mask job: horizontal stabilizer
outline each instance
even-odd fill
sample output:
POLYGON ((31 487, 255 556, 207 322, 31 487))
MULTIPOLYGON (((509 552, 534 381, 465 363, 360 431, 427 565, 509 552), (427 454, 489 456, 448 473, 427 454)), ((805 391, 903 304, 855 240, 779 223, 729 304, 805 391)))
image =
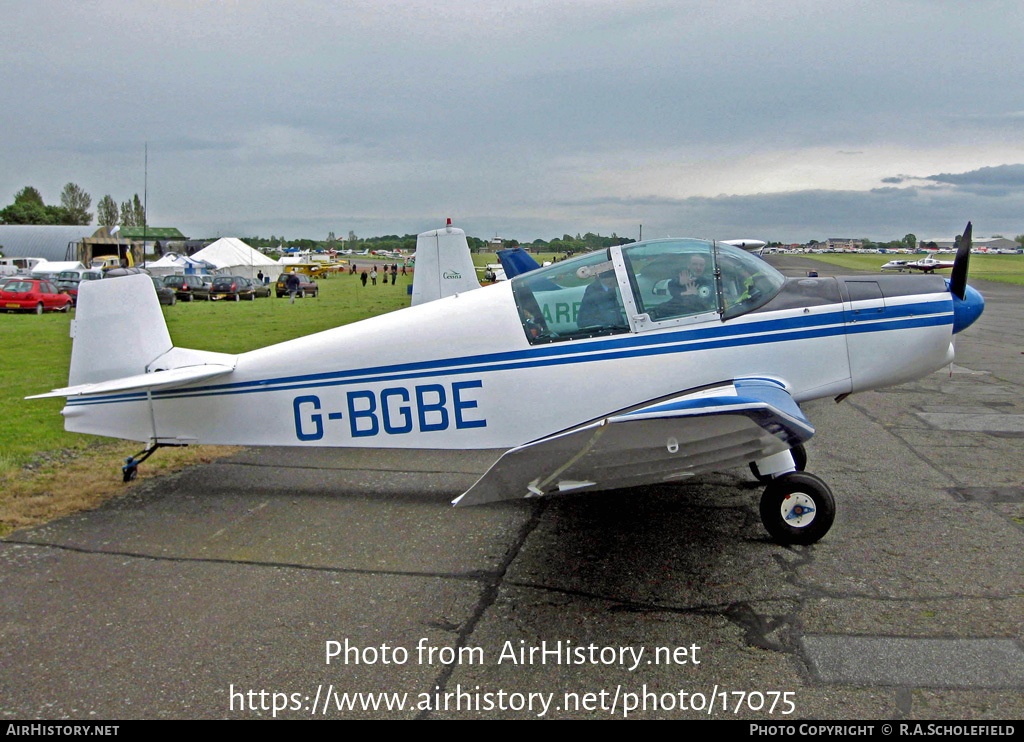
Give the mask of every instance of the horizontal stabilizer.
POLYGON ((196 366, 184 367, 141 374, 95 383, 81 384, 53 390, 48 393, 27 397, 27 399, 34 399, 54 397, 73 397, 122 392, 172 388, 228 374, 234 370, 233 366, 217 364, 207 364, 196 366))
POLYGON ((703 472, 738 466, 784 451, 810 438, 815 430, 785 388, 777 382, 765 379, 742 379, 735 382, 655 401, 641 408, 615 414, 593 423, 509 450, 472 487, 452 504, 462 506, 480 504, 504 499, 540 496, 576 490, 591 491, 674 481, 703 472))

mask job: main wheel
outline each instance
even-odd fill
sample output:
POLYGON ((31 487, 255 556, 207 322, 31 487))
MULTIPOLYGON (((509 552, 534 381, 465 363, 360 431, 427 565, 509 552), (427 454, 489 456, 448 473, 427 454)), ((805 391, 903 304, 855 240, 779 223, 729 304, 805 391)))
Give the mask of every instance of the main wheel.
POLYGON ((828 532, 833 523, 835 515, 835 503, 833 495, 825 482, 816 476, 805 472, 790 472, 774 479, 767 485, 760 502, 760 516, 767 531, 778 543, 807 545, 817 542, 828 532))
POLYGON ((132 467, 125 468, 123 472, 123 482, 127 483, 132 481, 137 478, 137 467, 131 466, 132 467))
MULTIPOLYGON (((791 448, 791 451, 797 471, 805 471, 808 458, 805 448, 802 443, 798 443, 791 448)), ((750 462, 749 467, 754 477, 763 484, 767 484, 768 482, 772 481, 773 477, 766 475, 761 475, 755 462, 750 462)))

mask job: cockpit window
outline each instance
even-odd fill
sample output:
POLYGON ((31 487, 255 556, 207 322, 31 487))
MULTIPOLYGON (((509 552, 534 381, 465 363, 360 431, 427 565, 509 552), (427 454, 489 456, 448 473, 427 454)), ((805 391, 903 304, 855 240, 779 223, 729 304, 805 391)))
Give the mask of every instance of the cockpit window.
POLYGON ((718 311, 718 300, 715 282, 715 257, 712 243, 698 240, 663 240, 649 243, 641 243, 623 250, 638 312, 647 314, 653 322, 718 311))
POLYGON ((716 248, 717 254, 717 264, 720 272, 721 288, 724 310, 723 319, 727 320, 753 310, 765 304, 779 293, 786 278, 778 271, 761 259, 742 249, 728 245, 717 244, 716 248))
POLYGON ((614 268, 608 251, 600 251, 557 263, 514 278, 512 284, 517 305, 528 339, 532 344, 553 342, 628 332, 629 328, 614 268))

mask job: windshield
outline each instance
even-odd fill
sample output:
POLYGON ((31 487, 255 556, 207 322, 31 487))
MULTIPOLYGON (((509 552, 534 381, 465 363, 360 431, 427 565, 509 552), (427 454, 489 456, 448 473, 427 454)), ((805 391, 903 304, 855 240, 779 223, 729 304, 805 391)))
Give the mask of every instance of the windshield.
POLYGON ((717 251, 724 311, 723 319, 730 319, 753 310, 765 304, 778 294, 786 280, 782 274, 763 260, 749 252, 733 246, 719 244, 715 246, 717 251))

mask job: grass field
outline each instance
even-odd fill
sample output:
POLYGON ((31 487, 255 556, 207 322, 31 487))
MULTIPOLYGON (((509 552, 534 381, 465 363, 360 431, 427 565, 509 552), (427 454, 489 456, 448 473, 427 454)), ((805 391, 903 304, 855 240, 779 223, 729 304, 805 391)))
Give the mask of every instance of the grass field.
MULTIPOLYGON (((969 268, 969 278, 1024 285, 1024 255, 997 255, 971 254, 969 268)), ((894 258, 915 260, 923 256, 911 255, 900 255, 890 256, 886 255, 838 254, 808 254, 805 257, 827 263, 853 269, 877 272, 882 265, 894 258)), ((948 276, 950 270, 943 270, 938 273, 948 276)), ((952 255, 942 257, 952 259, 952 255)))
MULTIPOLYGON (((208 301, 180 302, 163 310, 172 339, 177 346, 230 353, 238 353, 341 325, 410 305, 407 290, 413 276, 399 276, 395 285, 362 286, 359 277, 346 274, 320 280, 320 296, 315 299, 307 297, 289 304, 287 297, 238 302, 208 301)), ((0 314, 0 418, 6 422, 0 429, 0 474, 25 465, 38 455, 66 449, 83 449, 95 444, 97 437, 66 433, 59 413, 64 403, 63 399, 27 400, 23 397, 67 385, 71 346, 69 328, 73 314, 0 314)))

